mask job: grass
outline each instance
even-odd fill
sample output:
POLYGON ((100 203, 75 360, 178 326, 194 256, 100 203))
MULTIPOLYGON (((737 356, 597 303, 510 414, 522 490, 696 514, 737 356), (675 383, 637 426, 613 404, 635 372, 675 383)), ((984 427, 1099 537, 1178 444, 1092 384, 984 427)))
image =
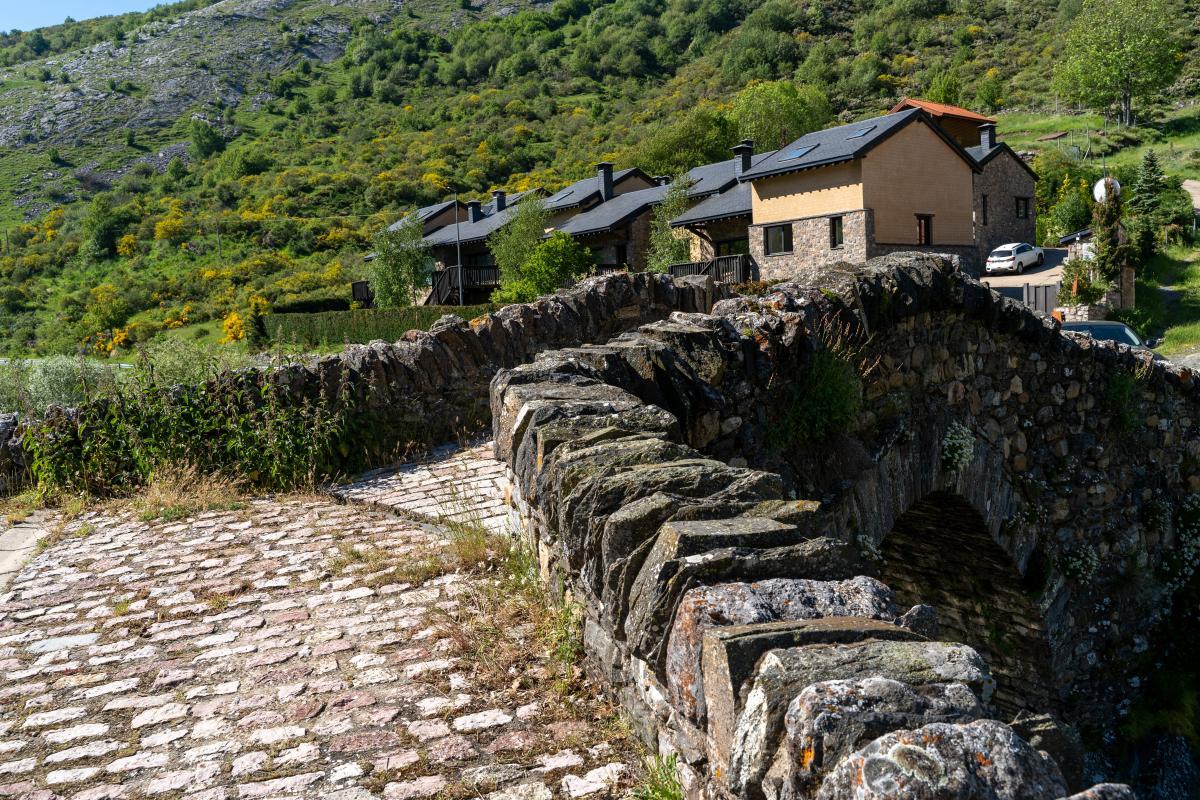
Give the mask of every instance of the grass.
POLYGON ((177 521, 205 511, 222 510, 237 510, 245 506, 241 482, 217 475, 199 473, 194 466, 184 465, 164 468, 155 473, 150 482, 133 502, 142 521, 177 521))
POLYGON ((1140 270, 1137 283, 1137 310, 1142 317, 1135 326, 1164 338, 1158 350, 1168 357, 1200 351, 1200 247, 1187 248, 1176 245, 1157 255, 1140 270), (1177 299, 1171 302, 1161 289, 1169 287, 1178 294, 1177 299))
POLYGON ((645 759, 645 774, 641 782, 632 792, 633 800, 683 800, 683 790, 677 771, 677 758, 673 755, 664 757, 656 755, 645 759))

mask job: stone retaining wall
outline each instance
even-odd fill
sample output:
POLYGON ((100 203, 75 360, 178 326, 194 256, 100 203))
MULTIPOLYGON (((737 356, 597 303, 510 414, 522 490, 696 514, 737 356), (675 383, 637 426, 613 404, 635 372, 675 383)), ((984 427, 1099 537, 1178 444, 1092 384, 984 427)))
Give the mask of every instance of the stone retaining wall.
MULTIPOLYGON (((436 444, 478 427, 487 417, 487 384, 498 369, 529 361, 542 350, 602 340, 675 311, 707 311, 725 290, 702 275, 676 279, 664 275, 622 273, 581 281, 577 286, 527 304, 514 305, 467 322, 453 316, 444 317, 427 331, 409 331, 399 342, 348 346, 343 353, 269 370, 243 370, 201 387, 183 387, 178 391, 261 396, 264 383, 272 387, 279 402, 298 404, 344 391, 360 430, 344 468, 352 470, 395 461, 407 444, 436 444)), ((27 459, 19 444, 24 431, 15 415, 0 416, 0 494, 15 492, 28 480, 27 459)), ((70 410, 50 409, 48 434, 83 447, 86 432, 76 430, 70 410)))
MULTIPOLYGON (((1159 364, 1125 348, 1059 333, 1056 323, 992 292, 939 259, 909 253, 832 276, 824 287, 779 285, 766 296, 719 302, 711 315, 678 314, 603 344, 560 350, 495 376, 491 404, 498 457, 510 465, 516 502, 547 579, 562 586, 585 609, 585 645, 594 670, 614 687, 647 744, 679 754, 690 796, 759 798, 896 797, 899 785, 920 796, 1055 797, 1083 788, 1082 747, 1067 720, 1095 727, 1119 721, 1149 636, 1172 600, 1173 511, 1186 493, 1200 488, 1197 391, 1189 371, 1159 364), (771 440, 793 386, 801 384, 816 352, 840 332, 859 343, 865 403, 848 431, 821 441, 780 446, 771 440), (965 552, 922 551, 920 527, 940 523, 965 552), (1120 409, 1108 395, 1127 376, 1136 388, 1120 409)), ((1127 789, 1100 785, 1080 797, 1133 797, 1127 789)))

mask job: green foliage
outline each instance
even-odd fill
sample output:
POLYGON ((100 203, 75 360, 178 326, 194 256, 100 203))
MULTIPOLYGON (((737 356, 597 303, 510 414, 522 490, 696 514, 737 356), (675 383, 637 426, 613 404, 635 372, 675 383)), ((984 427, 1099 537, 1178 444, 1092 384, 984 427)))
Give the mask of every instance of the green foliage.
POLYGON ((552 293, 576 279, 587 275, 593 266, 589 253, 571 235, 557 230, 543 241, 539 243, 522 265, 519 277, 505 282, 503 278, 501 287, 493 293, 492 302, 503 304, 529 302, 541 296, 552 293))
POLYGON ((778 390, 778 396, 771 405, 774 415, 769 428, 768 442, 777 451, 794 446, 822 441, 833 435, 848 430, 862 408, 863 396, 862 377, 852 355, 827 347, 822 347, 813 352, 810 362, 787 379, 778 390))
POLYGON ((1121 221, 1122 211, 1121 196, 1115 191, 1110 191, 1104 203, 1095 203, 1091 228, 1095 250, 1092 264, 1100 277, 1110 282, 1117 280, 1122 267, 1130 264, 1132 254, 1130 245, 1123 240, 1121 221))
POLYGON ((686 178, 681 174, 672 183, 660 204, 654 208, 650 225, 650 238, 646 261, 646 270, 652 272, 665 273, 672 264, 684 262, 690 259, 689 241, 670 225, 670 221, 685 212, 689 205, 686 178))
POLYGON ((397 229, 386 228, 375 237, 375 256, 370 265, 370 280, 376 306, 382 309, 388 309, 408 306, 413 303, 419 290, 427 285, 433 269, 433 264, 428 247, 423 240, 423 222, 413 213, 409 213, 397 229))
POLYGON ((672 755, 666 757, 655 755, 646 759, 645 776, 641 783, 635 787, 632 793, 634 800, 683 800, 683 788, 678 773, 676 756, 672 755))
POLYGON ((39 413, 52 404, 71 406, 78 404, 99 387, 110 385, 117 380, 113 373, 93 361, 65 356, 53 356, 45 359, 31 360, 13 359, 0 365, 0 412, 19 411, 26 413, 39 413))
POLYGON ((1150 100, 1173 81, 1181 68, 1180 49, 1170 25, 1171 11, 1165 0, 1149 0, 1135 4, 1119 0, 1086 0, 1082 12, 1073 22, 1064 49, 1065 56, 1055 74, 1055 85, 1065 94, 1099 111, 1107 111, 1115 106, 1119 108, 1122 122, 1127 125, 1134 124, 1133 104, 1150 100))
POLYGON ((825 126, 832 120, 832 109, 828 99, 820 88, 810 85, 797 85, 790 81, 752 83, 736 95, 731 116, 736 123, 739 137, 753 139, 761 148, 779 148, 804 134, 825 126))
POLYGON ((454 314, 469 320, 498 309, 496 304, 468 306, 413 306, 393 310, 373 309, 312 313, 277 313, 266 316, 264 323, 267 332, 275 342, 282 344, 298 344, 311 347, 337 346, 346 343, 368 343, 375 340, 398 341, 408 330, 426 330, 445 314, 454 314))
POLYGON ((106 258, 114 254, 117 239, 125 223, 123 216, 115 211, 109 196, 102 193, 94 198, 83 221, 83 243, 80 251, 87 257, 95 259, 106 258))
POLYGON ((224 150, 226 143, 221 134, 208 123, 195 118, 190 125, 190 136, 192 152, 195 157, 201 160, 224 150))
MULTIPOLYGON (((546 209, 544 199, 539 196, 522 198, 511 213, 511 219, 488 237, 487 246, 500 272, 500 286, 497 297, 519 296, 523 296, 532 288, 524 283, 524 266, 541 242, 549 223, 549 214, 546 209)), ((511 300, 499 299, 494 302, 514 302, 511 300)))
POLYGON ((700 164, 726 160, 737 138, 736 127, 729 117, 707 102, 680 115, 678 119, 659 129, 638 147, 633 161, 652 174, 676 175, 700 164))
POLYGON ((962 84, 953 71, 942 71, 932 77, 923 97, 935 102, 957 105, 962 104, 962 84))
POLYGON ((1071 259, 1063 265, 1060 287, 1057 299, 1059 304, 1068 306, 1099 303, 1103 299, 1111 284, 1100 275, 1093 260, 1071 259))

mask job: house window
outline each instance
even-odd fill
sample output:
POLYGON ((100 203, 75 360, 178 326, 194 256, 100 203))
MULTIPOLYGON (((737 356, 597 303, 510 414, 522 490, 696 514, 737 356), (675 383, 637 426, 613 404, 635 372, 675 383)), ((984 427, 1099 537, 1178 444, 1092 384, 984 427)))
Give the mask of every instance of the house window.
POLYGON ((790 224, 786 225, 767 226, 764 231, 764 248, 767 255, 783 254, 792 252, 792 229, 790 224))
POLYGON ((1017 197, 1015 200, 1015 204, 1016 218, 1021 219, 1027 219, 1029 216, 1029 207, 1030 198, 1026 197, 1017 197))
POLYGON ((920 214, 916 216, 917 223, 918 245, 926 246, 933 244, 932 229, 932 225, 933 215, 922 215, 920 214))
POLYGON ((831 217, 829 221, 830 237, 830 249, 839 249, 843 247, 844 243, 844 236, 843 219, 840 215, 836 217, 831 217))
POLYGON ((984 193, 981 197, 981 223, 984 227, 988 225, 988 195, 984 193))

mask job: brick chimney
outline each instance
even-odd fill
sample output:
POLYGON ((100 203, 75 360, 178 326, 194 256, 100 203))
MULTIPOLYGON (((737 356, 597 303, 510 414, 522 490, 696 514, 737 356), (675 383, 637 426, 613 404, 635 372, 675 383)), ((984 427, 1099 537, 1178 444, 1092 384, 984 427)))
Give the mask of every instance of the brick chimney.
POLYGON ((493 190, 492 195, 496 212, 503 211, 506 207, 506 192, 503 190, 493 190))
POLYGON ((981 147, 985 150, 989 150, 996 146, 996 125, 993 123, 987 123, 979 126, 980 138, 981 147))
POLYGON ((753 151, 753 139, 743 139, 740 143, 732 148, 737 160, 735 164, 735 174, 740 175, 746 172, 751 168, 753 151))
POLYGON ((613 163, 609 162, 601 162, 596 165, 598 180, 602 201, 607 201, 613 198, 613 163))
POLYGON ((468 221, 473 223, 479 221, 484 217, 481 209, 481 203, 475 199, 467 203, 468 221))

